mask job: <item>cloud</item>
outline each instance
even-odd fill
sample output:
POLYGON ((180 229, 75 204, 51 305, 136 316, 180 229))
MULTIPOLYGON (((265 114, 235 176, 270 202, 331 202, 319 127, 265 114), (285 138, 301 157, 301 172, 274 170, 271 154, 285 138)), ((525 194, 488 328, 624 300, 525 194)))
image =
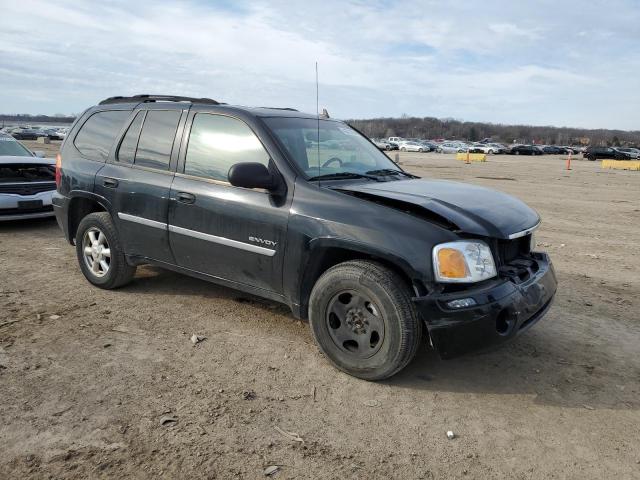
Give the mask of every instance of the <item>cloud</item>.
POLYGON ((320 63, 320 99, 333 116, 345 118, 400 115, 438 116, 502 122, 535 123, 637 129, 638 92, 636 74, 640 58, 640 19, 632 1, 612 1, 604 18, 600 8, 572 0, 560 5, 546 1, 536 5, 520 2, 485 1, 481 7, 471 1, 437 2, 336 1, 294 3, 288 1, 215 3, 191 1, 94 2, 25 0, 5 5, 0 20, 0 104, 3 112, 77 112, 107 96, 140 93, 168 93, 211 97, 234 104, 291 106, 309 111, 315 111, 315 61, 320 63), (596 31, 584 28, 591 23, 599 25, 596 31))

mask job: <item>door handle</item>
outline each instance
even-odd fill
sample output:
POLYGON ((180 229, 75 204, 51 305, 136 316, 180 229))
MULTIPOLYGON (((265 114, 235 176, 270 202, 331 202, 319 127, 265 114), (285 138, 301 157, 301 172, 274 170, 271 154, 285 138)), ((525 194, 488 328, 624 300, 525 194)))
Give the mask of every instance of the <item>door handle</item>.
POLYGON ((196 198, 193 194, 185 192, 178 192, 176 196, 177 201, 187 204, 192 204, 195 202, 196 198))
POLYGON ((118 185, 118 180, 113 178, 105 177, 103 180, 103 186, 109 188, 116 188, 118 185))

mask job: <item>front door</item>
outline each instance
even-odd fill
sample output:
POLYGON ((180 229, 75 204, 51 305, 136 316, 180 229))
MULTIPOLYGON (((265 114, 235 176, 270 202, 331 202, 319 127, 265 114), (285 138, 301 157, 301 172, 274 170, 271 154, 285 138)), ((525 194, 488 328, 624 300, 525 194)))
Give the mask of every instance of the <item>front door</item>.
POLYGON ((278 293, 282 291, 282 269, 285 246, 289 200, 285 197, 277 197, 265 191, 235 187, 229 184, 227 174, 232 165, 242 162, 258 162, 268 165, 271 157, 247 123, 234 117, 194 111, 187 122, 191 124, 184 160, 173 182, 170 194, 169 221, 169 239, 177 264, 186 268, 237 283, 278 293))

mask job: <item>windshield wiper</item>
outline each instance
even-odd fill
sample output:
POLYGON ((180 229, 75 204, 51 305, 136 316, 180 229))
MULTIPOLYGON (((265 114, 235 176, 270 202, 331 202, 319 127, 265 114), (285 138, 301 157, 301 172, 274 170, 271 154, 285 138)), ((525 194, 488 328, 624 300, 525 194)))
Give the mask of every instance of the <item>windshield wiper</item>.
POLYGON ((308 179, 309 181, 324 180, 338 179, 359 178, 365 178, 379 182, 385 181, 376 176, 366 174, 362 174, 354 172, 337 172, 335 173, 325 174, 312 177, 308 179))
POLYGON ((416 176, 408 173, 401 170, 389 169, 377 169, 379 170, 375 170, 367 171, 366 174, 371 175, 402 175, 411 178, 420 178, 416 176))

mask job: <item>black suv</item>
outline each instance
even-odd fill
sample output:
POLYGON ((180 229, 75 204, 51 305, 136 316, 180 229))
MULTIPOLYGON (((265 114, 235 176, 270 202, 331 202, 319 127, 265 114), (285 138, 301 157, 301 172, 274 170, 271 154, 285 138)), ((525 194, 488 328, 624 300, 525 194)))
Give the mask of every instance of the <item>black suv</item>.
POLYGON ((532 233, 541 222, 537 213, 516 198, 482 187, 446 181, 422 179, 403 171, 365 137, 343 122, 286 109, 236 107, 205 99, 146 95, 110 98, 84 112, 76 121, 61 148, 56 174, 58 188, 54 201, 57 219, 68 241, 75 245, 80 268, 90 283, 103 288, 118 288, 131 280, 138 264, 153 264, 284 303, 299 318, 309 319, 315 341, 335 366, 352 375, 369 380, 384 379, 401 370, 414 357, 425 327, 433 347, 445 358, 510 339, 538 321, 549 308, 558 284, 548 255, 532 251, 532 233))
POLYGON ((619 150, 615 148, 609 147, 597 147, 588 147, 583 154, 583 157, 589 160, 594 161, 598 159, 607 159, 626 160, 630 160, 634 158, 634 157, 631 153, 619 150))

